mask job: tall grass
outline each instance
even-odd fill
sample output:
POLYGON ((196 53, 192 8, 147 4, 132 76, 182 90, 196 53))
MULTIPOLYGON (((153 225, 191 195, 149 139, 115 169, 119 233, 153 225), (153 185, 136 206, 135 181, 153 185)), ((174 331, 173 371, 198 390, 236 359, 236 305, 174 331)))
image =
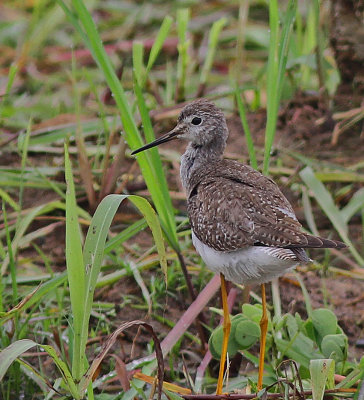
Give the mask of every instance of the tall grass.
MULTIPOLYGON (((67 186, 66 203, 66 252, 67 274, 72 312, 70 320, 70 342, 71 370, 69 370, 66 360, 63 360, 54 347, 42 344, 42 348, 49 354, 62 376, 63 382, 69 393, 76 399, 83 398, 85 389, 89 386, 89 395, 92 396, 92 389, 90 385, 92 374, 87 374, 88 361, 85 354, 87 341, 89 333, 89 321, 92 309, 94 293, 103 261, 106 240, 109 232, 110 226, 121 202, 127 199, 132 202, 143 215, 152 232, 159 256, 159 261, 166 274, 166 257, 162 232, 157 216, 147 200, 137 196, 119 195, 110 195, 104 198, 96 210, 87 233, 84 245, 82 247, 82 237, 78 220, 79 216, 71 164, 67 147, 65 145, 65 173, 67 186)), ((38 344, 31 340, 25 339, 15 341, 0 352, 0 381, 14 361, 22 354, 38 344)), ((0 314, 0 323, 17 314, 22 308, 31 306, 42 295, 64 282, 65 275, 54 279, 46 284, 42 288, 31 293, 25 301, 11 312, 0 314)), ((41 376, 33 367, 28 366, 36 376, 41 376)), ((104 358, 106 350, 98 356, 104 358)), ((8 244, 11 249, 10 239, 8 244)), ((46 382, 45 376, 42 381, 46 382)), ((12 263, 12 256, 9 261, 12 263)))
MULTIPOLYGON (((111 144, 117 133, 113 126, 122 122, 123 134, 118 141, 122 146, 125 138, 129 147, 134 149, 155 139, 148 106, 160 100, 145 94, 152 85, 163 92, 162 98, 167 105, 193 97, 198 83, 197 95, 203 95, 210 81, 216 79, 218 74, 210 75, 222 30, 229 22, 229 27, 223 34, 223 41, 231 36, 230 20, 222 18, 214 22, 209 33, 205 60, 194 61, 192 13, 187 9, 180 9, 177 14, 178 58, 176 64, 167 55, 165 85, 160 84, 160 71, 153 69, 165 42, 173 29, 173 19, 167 16, 163 19, 148 57, 141 41, 133 44, 133 77, 129 85, 131 92, 127 93, 115 72, 90 14, 82 0, 57 1, 84 44, 89 48, 115 100, 120 117, 107 117, 105 108, 98 96, 94 75, 86 71, 86 77, 98 105, 99 119, 83 121, 79 118, 77 123, 31 132, 30 126, 19 138, 18 144, 22 167, 0 170, 0 196, 3 200, 2 229, 0 233, 0 255, 2 262, 0 284, 0 328, 14 322, 15 332, 11 338, 5 329, 1 329, 0 382, 7 371, 10 376, 7 392, 9 399, 10 385, 18 385, 20 374, 30 376, 41 387, 45 397, 50 388, 45 374, 18 357, 36 346, 48 353, 60 374, 53 386, 76 399, 81 398, 88 388, 88 398, 93 399, 91 380, 104 354, 100 353, 89 369, 85 353, 95 288, 109 285, 130 273, 127 263, 115 249, 149 225, 153 231, 158 252, 146 261, 136 263, 134 274, 150 307, 150 299, 139 272, 140 268, 154 266, 160 262, 166 274, 166 265, 162 232, 173 249, 180 253, 174 213, 160 157, 156 148, 138 156, 138 161, 159 216, 159 221, 146 200, 133 196, 107 196, 101 202, 92 219, 86 211, 77 206, 76 195, 80 187, 74 183, 69 153, 77 154, 87 187, 88 200, 95 205, 107 194, 110 187, 102 182, 99 197, 95 199, 95 169, 102 169, 103 178, 114 166, 113 179, 119 174, 118 162, 112 162, 111 144), (28 233, 28 229, 35 219, 45 214, 61 214, 66 210, 67 248, 67 273, 56 274, 49 267, 47 257, 35 243, 34 247, 50 271, 34 276, 19 276, 17 255, 20 249, 45 236, 48 228, 28 233), (56 317, 47 318, 42 322, 43 330, 48 332, 52 321, 56 321, 57 333, 70 344, 68 359, 62 343, 59 348, 39 344, 25 338, 31 335, 28 324, 43 303, 56 295, 56 317), (63 172, 63 167, 31 168, 27 158, 29 151, 63 153, 53 144, 70 136, 75 137, 78 148, 66 147, 65 155, 67 186, 52 177, 63 172), (144 217, 108 240, 110 224, 119 204, 128 198, 144 217), (22 193, 28 187, 53 190, 61 199, 36 207, 23 210, 22 193), (82 143, 89 135, 101 137, 104 131, 113 133, 106 135, 105 156, 101 150, 102 146, 82 143), (121 268, 112 271, 102 270, 104 255, 121 268), (65 330, 60 321, 64 321, 62 310, 69 310, 68 298, 72 311, 65 330), (19 188, 19 202, 15 201, 7 191, 10 186, 19 188), (49 280, 28 292, 24 285, 33 284, 43 279, 49 280), (84 245, 80 224, 81 220, 83 225, 90 225, 84 245), (194 68, 199 62, 201 67, 197 74, 194 68), (89 162, 90 154, 95 156, 95 162, 89 162), (9 372, 10 365, 15 365, 14 371, 9 372)), ((301 68, 303 82, 312 76, 306 72, 313 66, 304 66, 322 32, 315 28, 319 13, 319 1, 311 3, 305 32, 303 19, 294 0, 289 1, 286 11, 279 13, 278 0, 269 2, 270 30, 269 56, 266 76, 268 101, 263 172, 268 175, 272 146, 274 141, 278 112, 286 74, 288 52, 294 47, 290 42, 294 17, 298 17, 295 31, 298 47, 308 52, 304 61, 296 61, 301 68)), ((363 257, 355 248, 348 234, 348 221, 358 212, 364 213, 362 190, 358 190, 346 207, 340 210, 320 180, 329 179, 326 173, 315 173, 307 167, 299 175, 346 243, 357 264, 363 265, 363 257)), ((246 106, 241 97, 241 87, 234 80, 230 89, 220 96, 235 96, 246 139, 251 165, 255 168, 259 167, 256 151, 246 115, 246 106)), ((18 68, 11 66, 4 98, 0 103, 0 125, 7 118, 8 108, 16 115, 17 101, 13 105, 10 96, 18 68)), ((307 360, 304 343, 291 339, 279 348, 280 353, 307 360)), ((81 98, 76 81, 80 74, 74 57, 72 65, 72 76, 76 114, 81 117, 81 98)), ((44 33, 64 19, 56 5, 43 14, 52 18, 44 33)), ((124 400, 140 395, 145 396, 141 389, 145 382, 133 380, 133 389, 122 396, 124 400)), ((305 208, 311 230, 315 227, 306 189, 305 208)), ((343 385, 352 384, 363 375, 357 367, 343 385)), ((152 373, 157 364, 149 358, 145 360, 144 373, 152 373)), ((320 377, 311 384, 319 388, 317 398, 322 397, 322 384, 328 378, 320 377)), ((322 47, 316 50, 318 69, 324 65, 322 47)), ((36 5, 32 23, 37 23, 41 5, 36 5)), ((269 364, 266 369, 270 379, 276 379, 273 367, 269 364)), ((37 50, 46 37, 43 33, 39 40, 34 42, 37 50)), ((274 320, 281 328, 283 323, 278 312, 274 320)), ((255 356, 247 351, 246 356, 252 363, 256 362, 255 356)), ((165 289, 162 278, 158 283, 160 292, 165 289)), ((295 323, 287 319, 287 332, 295 323)), ((41 112, 48 118, 50 105, 41 112)), ((17 125, 25 129, 28 119, 17 125)), ((119 146, 119 153, 124 157, 125 150, 119 146)), ((323 365, 321 360, 316 367, 321 370, 323 365)), ((179 326, 180 339, 184 327, 179 326)), ((95 4, 87 2, 89 9, 95 4)), ((156 283, 153 276, 151 287, 156 283)), ((218 289, 215 281, 214 292, 218 289)), ((332 370, 328 374, 331 381, 332 370)))
MULTIPOLYGON (((82 37, 92 53, 95 60, 99 67, 102 71, 115 100, 121 117, 125 139, 132 150, 142 146, 143 142, 135 121, 123 87, 117 76, 109 58, 103 46, 101 39, 91 16, 82 0, 72 0, 73 9, 69 10, 63 1, 62 6, 66 11, 70 21, 82 37), (71 16, 77 16, 77 19, 71 16)), ((152 197, 153 202, 157 210, 165 233, 171 246, 178 251, 179 247, 176 232, 176 228, 171 200, 164 175, 160 175, 160 161, 154 161, 160 157, 156 151, 153 156, 148 152, 142 154, 137 158, 146 183, 152 197)), ((151 68, 160 49, 161 41, 166 35, 169 24, 167 16, 167 22, 162 26, 163 30, 158 43, 154 48, 150 55, 150 60, 147 64, 148 68, 151 68)), ((143 84, 143 78, 138 76, 141 80, 143 84)))
POLYGON ((268 174, 272 146, 275 138, 277 120, 283 85, 288 54, 289 43, 296 11, 297 4, 297 0, 290 0, 287 7, 281 29, 280 30, 278 0, 273 0, 269 2, 269 20, 270 36, 269 51, 267 73, 267 121, 265 135, 265 147, 263 167, 263 173, 268 174))

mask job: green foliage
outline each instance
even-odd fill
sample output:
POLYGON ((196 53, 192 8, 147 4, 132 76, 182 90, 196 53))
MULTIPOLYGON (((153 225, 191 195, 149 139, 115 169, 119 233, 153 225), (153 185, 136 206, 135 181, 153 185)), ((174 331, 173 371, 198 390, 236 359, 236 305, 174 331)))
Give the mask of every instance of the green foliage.
MULTIPOLYGON (((67 273, 72 313, 72 317, 70 321, 70 337, 72 361, 72 370, 70 371, 66 362, 58 354, 54 347, 42 344, 42 348, 48 353, 61 373, 65 385, 69 393, 76 399, 82 398, 87 385, 80 387, 77 384, 85 376, 88 362, 85 354, 87 341, 89 334, 89 321, 93 305, 94 293, 103 261, 105 246, 111 223, 121 202, 127 198, 136 206, 143 215, 153 234, 158 252, 160 264, 166 273, 166 257, 161 227, 154 211, 146 200, 138 196, 116 195, 110 195, 104 198, 98 207, 92 219, 83 248, 78 219, 78 213, 72 169, 67 146, 65 146, 65 174, 67 186, 66 203, 66 251, 67 273)), ((0 382, 10 366, 19 356, 30 348, 37 345, 35 341, 26 340, 16 340, 0 352, 0 382)), ((39 296, 30 302, 35 293, 34 293, 10 313, 2 313, 0 319, 9 319, 13 314, 17 315, 22 308, 28 307, 36 301, 39 296)), ((62 283, 64 279, 58 279, 52 286, 49 282, 41 288, 43 295, 47 286, 48 291, 62 283)))
MULTIPOLYGON (((177 10, 174 3, 123 2, 90 0, 40 1, 15 6, 8 0, 1 6, 10 17, 0 25, 1 66, 5 75, 0 98, 0 147, 3 164, 0 168, 0 259, 1 263, 0 282, 0 398, 20 398, 19 389, 32 396, 46 397, 51 384, 62 393, 80 397, 79 378, 86 387, 92 377, 85 379, 88 360, 85 353, 87 338, 110 334, 116 312, 112 301, 93 303, 94 289, 107 287, 126 277, 134 277, 142 294, 121 293, 120 309, 126 307, 154 311, 162 324, 174 326, 160 318, 166 307, 165 294, 177 303, 186 292, 186 285, 173 252, 168 252, 169 274, 166 278, 166 256, 158 220, 147 201, 133 196, 128 197, 142 218, 136 221, 122 220, 110 235, 109 226, 118 206, 127 197, 110 194, 117 188, 119 193, 126 193, 127 178, 118 181, 121 170, 129 176, 129 148, 134 149, 155 138, 153 127, 168 129, 167 119, 175 119, 175 110, 164 116, 169 106, 200 96, 210 97, 229 112, 236 103, 245 134, 251 165, 267 173, 281 98, 289 99, 296 90, 334 92, 339 79, 335 64, 328 51, 327 21, 318 0, 296 8, 296 1, 247 2, 245 29, 240 30, 235 5, 191 3, 177 10), (265 151, 254 147, 255 131, 248 126, 248 112, 266 106, 268 120, 265 138, 265 151), (51 374, 40 365, 39 370, 19 357, 36 346, 39 351, 45 350, 55 366, 51 374), (63 254, 54 256, 49 251, 48 237, 53 237, 51 246, 62 249, 63 237, 54 230, 65 225, 67 230, 67 271, 60 272, 63 254), (152 225, 155 240, 146 251, 133 237, 152 225), (65 169, 63 165, 63 141, 69 142, 65 169), (236 43, 243 43, 242 53, 237 58, 236 43), (231 67, 239 67, 232 80, 231 67), (75 166, 75 179, 71 170, 71 158, 75 166), (114 66, 120 66, 121 76, 114 71, 114 66), (69 188, 62 179, 65 171, 69 188), (107 102, 107 86, 112 98, 107 102), (84 204, 85 192, 90 203, 84 204)), ((328 387, 332 370, 347 375, 340 387, 352 387, 364 374, 363 361, 357 366, 347 361, 347 339, 333 314, 325 309, 311 310, 309 296, 306 292, 307 321, 298 316, 272 317, 269 323, 267 383, 275 382, 274 369, 283 358, 291 357, 299 363, 301 376, 307 378, 323 367, 324 357, 335 360, 335 368, 310 383, 318 400, 322 394, 322 387, 328 387)), ((303 192, 306 218, 312 231, 317 228, 309 201, 317 201, 349 248, 349 260, 363 266, 363 257, 355 246, 348 226, 353 217, 364 218, 363 190, 359 186, 364 180, 360 165, 341 169, 298 155, 299 163, 311 166, 300 173, 302 181, 294 184, 303 192), (355 193, 345 206, 339 208, 337 198, 346 198, 345 193, 355 193), (342 183, 338 191, 331 181, 342 183)), ((157 149, 152 149, 137 159, 165 236, 174 250, 182 250, 188 261, 195 287, 202 288, 211 274, 197 267, 184 212, 173 209, 163 166, 157 149)), ((242 349, 249 360, 255 364, 261 311, 259 306, 244 305, 242 314, 233 317, 229 356, 242 349)), ((126 400, 138 396, 147 398, 144 382, 134 380, 130 391, 119 396, 126 400)), ((180 341, 170 362, 175 378, 180 379, 180 354, 186 342, 180 341)), ((217 328, 210 340, 211 351, 218 358, 223 329, 217 328)), ((362 109, 339 125, 341 130, 347 129, 362 118, 362 109)), ((143 373, 152 374, 156 366, 155 362, 145 362, 143 373)), ((200 388, 215 383, 206 373, 200 388)), ((187 331, 182 336, 198 344, 198 338, 187 331)), ((175 153, 162 155, 175 166, 175 153)), ((250 378, 239 377, 239 385, 246 384, 250 378)), ((93 384, 100 388, 104 376, 93 384)), ((86 349, 97 352, 97 345, 86 349)))
POLYGON ((335 364, 334 360, 330 359, 324 359, 320 360, 311 360, 310 365, 310 373, 312 385, 312 400, 322 400, 324 396, 324 392, 325 388, 329 389, 333 389, 335 385, 334 377, 335 371, 335 364))
MULTIPOLYGON (((299 364, 301 376, 308 378, 312 360, 326 359, 335 360, 336 373, 346 373, 354 368, 354 364, 347 362, 348 341, 347 337, 339 326, 335 314, 330 310, 322 308, 313 310, 311 317, 304 321, 298 313, 294 316, 286 314, 279 318, 269 318, 266 354, 270 354, 276 366, 280 364, 285 358, 291 358, 299 364)), ((228 351, 230 359, 240 350, 243 354, 259 341, 260 333, 259 322, 262 314, 261 305, 243 304, 242 313, 234 316, 231 320, 231 332, 228 347, 228 351)), ((209 343, 209 348, 213 356, 219 360, 221 351, 223 335, 222 325, 212 332, 209 343)))
POLYGON ((308 166, 300 172, 300 176, 309 189, 313 192, 315 198, 322 209, 328 217, 336 229, 344 243, 348 246, 349 250, 355 259, 360 265, 364 265, 364 259, 356 249, 348 235, 348 221, 359 208, 364 209, 364 203, 362 197, 359 201, 358 195, 353 197, 348 205, 343 210, 339 210, 334 201, 332 196, 319 179, 315 175, 312 169, 308 166))
POLYGON ((276 130, 276 124, 278 115, 278 111, 281 98, 285 72, 288 56, 288 50, 297 4, 295 0, 289 1, 285 15, 281 32, 279 26, 279 17, 278 4, 277 0, 273 0, 269 2, 270 41, 267 74, 267 120, 265 138, 265 147, 263 171, 266 175, 268 173, 269 163, 271 152, 276 130))
MULTIPOLYGON (((229 357, 231 358, 240 350, 246 350, 250 348, 258 342, 260 337, 260 328, 259 323, 262 315, 262 311, 261 307, 248 304, 244 304, 242 307, 242 313, 238 314, 231 318, 231 330, 229 339, 228 350, 229 357)), ((223 330, 222 326, 218 326, 211 334, 209 342, 209 348, 214 358, 219 359, 221 355, 221 351, 223 338, 223 330)))

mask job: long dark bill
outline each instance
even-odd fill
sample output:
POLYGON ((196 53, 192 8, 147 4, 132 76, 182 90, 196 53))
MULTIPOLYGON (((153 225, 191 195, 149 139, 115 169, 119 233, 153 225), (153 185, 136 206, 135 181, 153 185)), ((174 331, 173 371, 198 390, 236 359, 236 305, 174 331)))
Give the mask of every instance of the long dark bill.
POLYGON ((134 155, 138 153, 151 148, 170 141, 176 139, 182 133, 180 127, 179 129, 178 124, 173 130, 165 134, 158 138, 154 141, 141 147, 140 148, 133 151, 132 151, 131 155, 134 155))

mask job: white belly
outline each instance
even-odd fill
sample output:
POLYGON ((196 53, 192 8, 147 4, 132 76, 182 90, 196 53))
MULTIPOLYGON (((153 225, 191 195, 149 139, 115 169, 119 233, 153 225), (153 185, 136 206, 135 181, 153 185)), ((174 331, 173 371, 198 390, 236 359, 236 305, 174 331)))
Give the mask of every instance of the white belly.
POLYGON ((192 231, 192 240, 195 247, 208 268, 216 273, 222 273, 226 279, 232 282, 240 284, 254 284, 267 282, 283 274, 294 267, 299 263, 293 252, 288 249, 275 248, 258 246, 251 246, 231 252, 223 252, 217 251, 200 241, 192 231), (282 251, 285 259, 279 258, 273 254, 278 252, 282 255, 282 251))

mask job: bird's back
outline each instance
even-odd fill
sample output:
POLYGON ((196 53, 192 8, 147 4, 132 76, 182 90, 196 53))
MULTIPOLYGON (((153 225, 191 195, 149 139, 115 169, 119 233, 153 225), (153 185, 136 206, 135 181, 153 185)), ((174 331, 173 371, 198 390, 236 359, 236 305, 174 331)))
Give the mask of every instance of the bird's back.
POLYGON ((345 247, 342 243, 305 234, 301 230, 301 225, 298 221, 291 206, 274 181, 248 166, 235 161, 223 159, 206 164, 195 170, 191 177, 187 188, 188 206, 188 212, 192 228, 194 233, 200 241, 217 251, 229 252, 244 248, 248 246, 263 246, 287 248, 328 247, 345 247))

